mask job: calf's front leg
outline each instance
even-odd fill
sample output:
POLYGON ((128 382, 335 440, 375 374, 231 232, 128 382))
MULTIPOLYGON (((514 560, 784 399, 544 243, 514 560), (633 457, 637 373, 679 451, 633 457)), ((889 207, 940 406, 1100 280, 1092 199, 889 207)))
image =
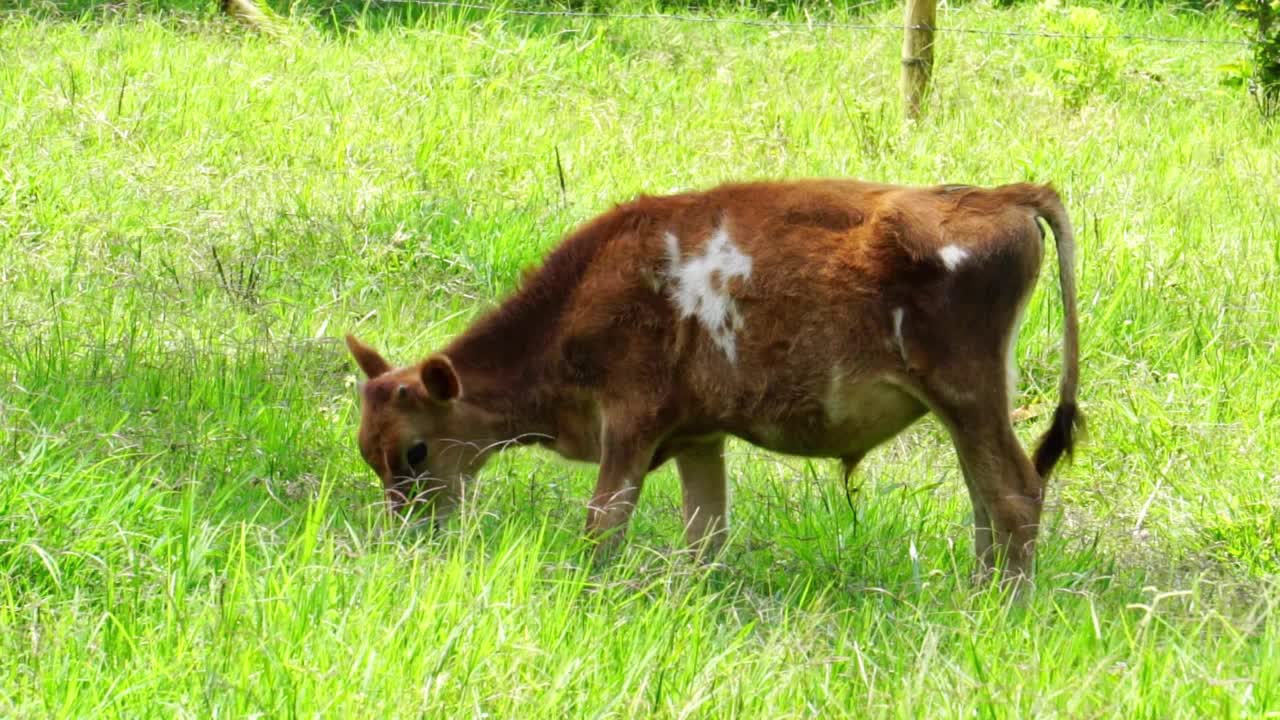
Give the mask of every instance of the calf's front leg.
POLYGON ((728 494, 723 453, 724 447, 723 437, 684 450, 675 457, 682 487, 683 511, 686 541, 696 552, 713 554, 720 548, 727 533, 728 511, 728 494))
POLYGON ((639 497, 655 448, 654 443, 639 433, 614 430, 606 423, 602 446, 601 460, 595 489, 588 507, 586 529, 588 537, 597 542, 597 554, 607 554, 619 544, 639 497))

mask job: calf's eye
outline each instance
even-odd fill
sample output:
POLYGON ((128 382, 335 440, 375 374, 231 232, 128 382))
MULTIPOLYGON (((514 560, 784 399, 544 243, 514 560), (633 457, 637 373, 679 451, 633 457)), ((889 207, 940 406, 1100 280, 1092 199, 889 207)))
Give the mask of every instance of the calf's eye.
POLYGON ((409 448, 406 454, 406 459, 409 465, 415 468, 425 460, 427 456, 427 448, 424 442, 417 442, 409 448))

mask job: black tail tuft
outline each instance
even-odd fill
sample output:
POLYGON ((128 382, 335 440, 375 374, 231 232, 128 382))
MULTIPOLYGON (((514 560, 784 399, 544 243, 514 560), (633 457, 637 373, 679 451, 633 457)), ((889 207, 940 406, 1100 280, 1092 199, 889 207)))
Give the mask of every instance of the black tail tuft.
POLYGON ((1037 472, 1042 478, 1047 478, 1054 467, 1064 454, 1070 456, 1074 448, 1076 431, 1083 426, 1084 419, 1075 403, 1063 403, 1056 408, 1051 426, 1042 437, 1034 455, 1034 465, 1037 472))

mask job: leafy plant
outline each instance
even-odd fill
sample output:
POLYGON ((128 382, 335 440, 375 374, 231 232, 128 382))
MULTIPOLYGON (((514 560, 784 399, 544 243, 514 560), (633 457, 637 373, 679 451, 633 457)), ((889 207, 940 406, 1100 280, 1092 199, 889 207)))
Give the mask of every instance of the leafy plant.
POLYGON ((1068 107, 1077 108, 1083 106, 1095 92, 1116 82, 1128 58, 1128 50, 1104 38, 1118 33, 1111 19, 1096 9, 1085 7, 1063 7, 1058 0, 1048 0, 1039 6, 1037 11, 1047 36, 1038 39, 1037 44, 1058 57, 1050 72, 1050 78, 1068 107))
POLYGON ((1280 0, 1239 0, 1235 9, 1255 26, 1248 33, 1253 43, 1252 71, 1247 80, 1250 92, 1263 116, 1270 119, 1280 112, 1280 0))

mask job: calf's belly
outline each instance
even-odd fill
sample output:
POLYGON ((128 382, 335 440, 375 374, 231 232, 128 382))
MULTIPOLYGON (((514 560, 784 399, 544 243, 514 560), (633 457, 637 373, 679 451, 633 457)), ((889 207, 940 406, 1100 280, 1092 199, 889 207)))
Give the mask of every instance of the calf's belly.
POLYGON ((827 397, 800 411, 775 417, 748 419, 736 435, 757 446, 780 453, 810 457, 847 457, 863 454, 891 438, 915 422, 927 412, 927 407, 912 395, 891 384, 882 382, 868 382, 834 388, 827 397))

